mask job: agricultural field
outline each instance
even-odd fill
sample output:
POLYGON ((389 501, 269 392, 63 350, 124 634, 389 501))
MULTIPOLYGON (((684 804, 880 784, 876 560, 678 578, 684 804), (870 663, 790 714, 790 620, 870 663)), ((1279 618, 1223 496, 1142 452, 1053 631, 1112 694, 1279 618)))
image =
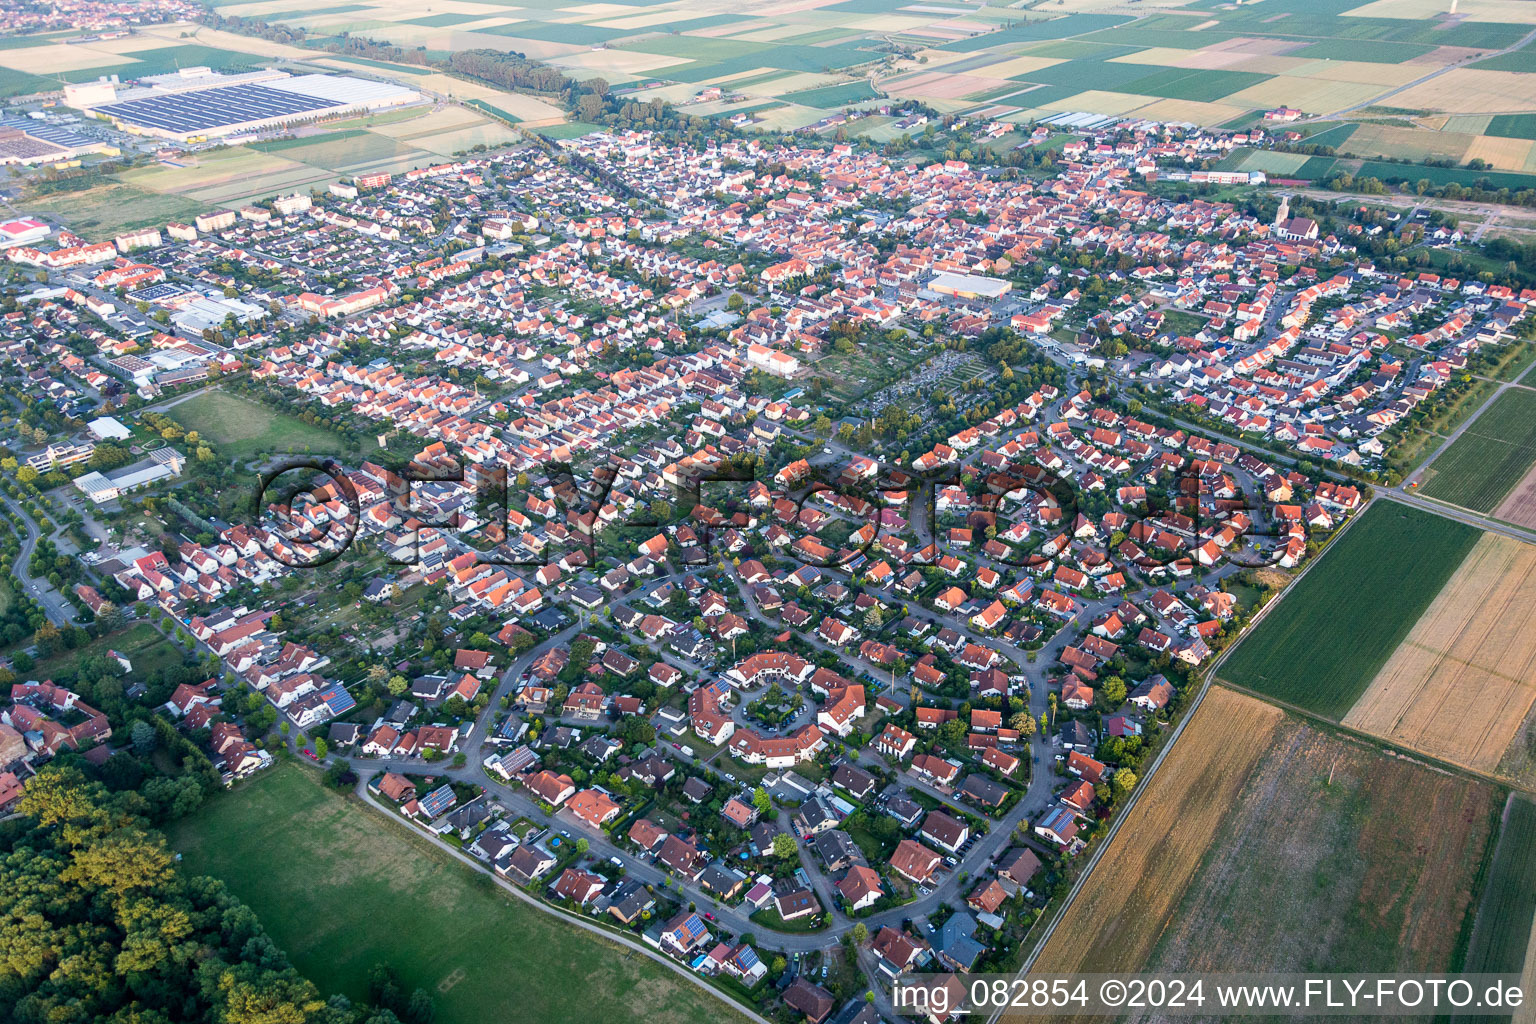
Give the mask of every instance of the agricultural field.
POLYGON ((1360 515, 1238 646, 1220 669, 1220 679, 1336 720, 1349 711, 1482 535, 1475 528, 1383 499, 1360 515))
POLYGON ((1536 391, 1521 387, 1510 387, 1476 418, 1461 436, 1440 454, 1418 475, 1423 494, 1484 513, 1495 512, 1496 517, 1536 527, 1536 501, 1528 500, 1529 481, 1525 480, 1536 461, 1536 391), (1514 502, 1506 505, 1503 500, 1513 492, 1514 502))
POLYGON ((308 451, 320 456, 339 456, 345 454, 346 442, 338 435, 322 427, 307 424, 289 415, 246 398, 209 390, 171 407, 165 413, 187 430, 196 432, 213 442, 221 456, 244 461, 259 458, 279 452, 308 451))
POLYGON ((1501 794, 1494 786, 1427 768, 1305 722, 1266 703, 1214 686, 1050 939, 1038 965, 1041 971, 1303 970, 1330 963, 1367 971, 1448 970, 1454 966, 1496 830, 1501 794), (1155 886, 1132 882, 1156 877, 1155 886))
POLYGON ((1464 969, 1469 972, 1518 973, 1524 968, 1528 979, 1536 967, 1529 955, 1536 909, 1536 806, 1527 795, 1511 794, 1506 805, 1500 834, 1471 936, 1464 969))
POLYGON ((1357 703, 1343 719, 1343 724, 1445 760, 1484 772, 1495 772, 1536 699, 1536 545, 1493 534, 1484 534, 1376 675, 1357 703))
POLYGON ((1503 795, 1496 786, 1428 768, 1289 716, 1274 730, 1188 884, 1146 964, 1146 970, 1306 970, 1329 964, 1365 971, 1443 971, 1453 969, 1472 917, 1481 878, 1495 839, 1503 795))
MULTIPOLYGON (((969 111, 1004 121, 1082 111, 1194 120, 1209 125, 1257 122, 1264 111, 1285 103, 1316 116, 1363 104, 1458 61, 1479 58, 1478 67, 1457 67, 1410 90, 1416 99, 1401 105, 1449 114, 1498 98, 1493 110, 1536 113, 1536 94, 1520 71, 1536 71, 1523 51, 1494 57, 1528 32, 1530 17, 1520 4, 1487 0, 1451 19, 1421 3, 1360 3, 1355 0, 1266 0, 1262 11, 1251 5, 1146 3, 1133 7, 1116 0, 1077 0, 1034 7, 959 7, 890 0, 810 0, 712 12, 678 0, 649 0, 641 5, 588 4, 559 0, 519 7, 489 0, 456 0, 448 11, 423 3, 389 4, 376 0, 302 11, 289 0, 241 0, 228 10, 302 28, 317 38, 352 31, 431 52, 480 47, 512 49, 586 79, 601 74, 622 96, 628 88, 685 105, 712 84, 728 91, 753 82, 745 96, 778 101, 769 128, 814 122, 819 112, 885 95, 918 98, 943 111, 969 111), (892 41, 911 48, 911 57, 891 52, 892 41), (824 77, 813 86, 796 80, 806 74, 824 77)), ((412 68, 401 72, 462 99, 479 99, 526 122, 560 123, 562 113, 542 101, 472 94, 476 87, 445 76, 412 68)), ((1471 148, 1471 138, 1436 140, 1434 128, 1404 129, 1411 147, 1431 151, 1471 148)), ((1496 166, 1514 172, 1527 155, 1510 150, 1496 166)), ((706 117, 720 111, 699 103, 706 117)))
POLYGON ((595 1019, 632 1019, 652 1024, 736 1024, 744 1019, 725 1004, 644 957, 623 954, 612 945, 523 904, 416 835, 381 820, 382 812, 325 789, 311 770, 285 762, 216 799, 169 830, 171 845, 182 853, 186 870, 219 878, 259 916, 266 930, 302 973, 315 980, 326 994, 340 993, 357 1002, 367 997, 367 972, 381 962, 395 969, 406 992, 420 987, 431 993, 439 1021, 514 1019, 570 1024, 595 1019), (582 978, 578 986, 568 982, 577 964, 582 978))
POLYGON ((1057 927, 1034 969, 1043 973, 1131 970, 1147 961, 1180 894, 1191 882, 1207 849, 1229 813, 1244 784, 1286 716, 1278 708, 1219 687, 1212 687, 1162 764, 1153 781, 1128 814, 1112 844, 1057 927), (1131 883, 1147 877, 1160 879, 1157 886, 1131 883))
POLYGON ((26 198, 26 206, 31 212, 47 214, 68 226, 71 230, 91 238, 106 238, 129 229, 162 225, 170 221, 187 221, 205 209, 202 203, 176 195, 164 195, 128 184, 104 179, 102 184, 81 191, 60 191, 26 198))
POLYGON ((187 201, 194 213, 211 207, 228 206, 289 192, 322 188, 344 176, 377 170, 400 171, 439 162, 443 157, 481 145, 498 145, 514 140, 514 133, 504 125, 467 107, 452 106, 435 109, 423 106, 360 118, 350 118, 319 130, 303 129, 302 134, 240 146, 225 147, 179 157, 176 161, 132 169, 117 176, 122 182, 144 191, 187 201))

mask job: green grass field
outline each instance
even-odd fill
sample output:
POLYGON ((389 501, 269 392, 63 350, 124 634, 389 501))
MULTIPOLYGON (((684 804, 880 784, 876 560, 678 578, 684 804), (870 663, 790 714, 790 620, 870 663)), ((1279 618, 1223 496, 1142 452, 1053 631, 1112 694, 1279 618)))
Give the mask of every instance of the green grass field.
POLYGON ((324 428, 307 424, 294 417, 246 398, 215 391, 207 391, 166 410, 169 416, 188 430, 194 430, 214 443, 221 455, 243 461, 279 452, 307 450, 321 456, 345 455, 346 443, 340 436, 324 428))
POLYGON ((1508 389, 1470 425, 1464 433, 1430 464, 1422 490, 1424 494, 1484 513, 1496 507, 1536 461, 1536 392, 1519 387, 1508 389))
POLYGON ((1536 114, 1502 114, 1492 117, 1484 134, 1492 136, 1536 140, 1536 114))
POLYGON ((1210 102, 1266 81, 1272 76, 1252 72, 1217 70, 1190 70, 1178 68, 1164 69, 1115 87, 1116 91, 1163 98, 1210 102))
POLYGON ((737 1024, 744 1019, 726 1005, 648 960, 519 902, 481 875, 352 798, 326 790, 309 770, 287 762, 211 801, 194 816, 177 822, 168 832, 188 871, 217 877, 258 914, 268 933, 296 966, 326 993, 341 993, 356 1001, 366 997, 368 970, 380 962, 395 968, 406 991, 423 988, 433 997, 437 1020, 446 1024, 487 1020, 554 1024, 616 1020, 664 1024, 737 1024))
POLYGON ((1401 63, 1430 52, 1432 46, 1356 39, 1335 39, 1306 46, 1289 54, 1296 57, 1335 60, 1342 60, 1392 64, 1401 63))
POLYGON ((176 221, 188 221, 208 208, 205 204, 179 196, 159 194, 127 184, 111 182, 80 191, 59 192, 27 199, 24 204, 30 211, 49 214, 61 220, 74 231, 94 240, 106 239, 125 230, 176 221))
POLYGON ((154 670, 180 664, 183 660, 180 650, 149 623, 138 622, 118 632, 100 637, 74 650, 62 651, 48 658, 40 658, 29 676, 39 679, 54 679, 62 684, 75 679, 77 665, 81 659, 91 656, 104 656, 110 650, 114 650, 128 658, 133 667, 130 677, 137 679, 154 670))
POLYGON ((1536 805, 1528 798, 1516 796, 1509 805, 1508 819, 1499 837, 1470 940, 1464 970, 1468 972, 1519 973, 1524 963, 1533 921, 1536 916, 1536 805))
POLYGON ((1478 529, 1389 501, 1376 502, 1322 557, 1316 566, 1286 592, 1281 602, 1235 650, 1219 672, 1223 680, 1336 719, 1348 711, 1481 535, 1478 529))
POLYGON ((251 148, 270 153, 279 153, 282 157, 330 170, 335 170, 386 159, 415 155, 419 152, 391 138, 361 129, 351 129, 326 135, 298 137, 254 144, 251 148))
POLYGON ((783 97, 786 101, 821 108, 837 108, 867 100, 879 98, 879 94, 865 81, 861 80, 821 88, 785 94, 783 97))

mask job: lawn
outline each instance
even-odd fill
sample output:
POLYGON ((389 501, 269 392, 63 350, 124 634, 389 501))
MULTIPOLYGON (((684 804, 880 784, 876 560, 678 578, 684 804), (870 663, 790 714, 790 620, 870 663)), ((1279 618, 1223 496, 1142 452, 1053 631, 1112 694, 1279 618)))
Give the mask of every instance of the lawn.
POLYGON ((1517 483, 1536 460, 1536 392, 1519 387, 1508 389, 1471 424, 1463 434, 1432 462, 1425 472, 1424 494, 1484 513, 1492 511, 1517 483))
POLYGON ((166 410, 167 415, 188 430, 194 430, 217 445, 220 454, 243 461, 281 452, 304 450, 319 456, 338 456, 347 453, 347 445, 342 437, 324 428, 307 424, 293 416, 245 398, 216 391, 207 391, 166 410))
POLYGON ((77 662, 88 656, 104 656, 110 650, 114 650, 128 658, 133 667, 131 676, 137 680, 153 670, 183 663, 182 652, 149 623, 139 622, 117 632, 98 638, 79 648, 59 652, 48 658, 40 658, 29 676, 39 679, 52 679, 63 682, 75 679, 77 662))
POLYGON ((1480 908, 1473 929, 1464 970, 1470 972, 1519 973, 1524 963, 1536 908, 1536 805, 1528 798, 1516 795, 1509 803, 1508 816, 1498 841, 1480 908))
POLYGON ((1239 644, 1220 672, 1223 680, 1338 720, 1348 711, 1480 537, 1478 529, 1389 501, 1380 501, 1364 513, 1301 580, 1292 586, 1257 628, 1239 644))
POLYGON ((189 871, 217 876, 251 908, 298 969, 328 993, 341 993, 356 1001, 367 997, 367 972, 382 962, 396 970, 406 991, 422 988, 432 995, 438 1021, 574 1022, 594 1020, 633 1020, 656 1024, 708 1024, 743 1020, 727 1006, 645 958, 594 937, 522 903, 426 841, 382 820, 380 811, 325 789, 307 769, 287 762, 217 798, 169 831, 189 871))

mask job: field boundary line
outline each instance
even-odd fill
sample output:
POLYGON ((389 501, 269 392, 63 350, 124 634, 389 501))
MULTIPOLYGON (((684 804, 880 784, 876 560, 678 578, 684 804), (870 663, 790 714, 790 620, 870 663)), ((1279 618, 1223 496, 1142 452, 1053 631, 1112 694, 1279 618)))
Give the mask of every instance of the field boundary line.
POLYGON ((1333 731, 1341 733, 1402 758, 1418 761, 1428 767, 1493 785, 1503 789, 1536 797, 1536 790, 1505 779, 1416 750, 1389 739, 1331 719, 1318 713, 1225 680, 1216 680, 1218 685, 1261 701, 1333 731))
MULTIPOLYGON (((1118 835, 1120 828, 1143 794, 1149 790, 1152 780, 1188 724, 1194 717, 1216 677, 1218 670, 1225 661, 1265 618, 1323 558, 1340 538, 1348 531, 1379 498, 1374 492, 1372 497, 1337 531, 1280 594, 1257 612, 1236 641, 1227 647, 1205 673, 1200 687, 1188 709, 1143 775, 1141 781, 1116 817, 1103 841, 1092 854, 1057 912, 1029 954, 1021 963, 1015 976, 1023 978, 1042 953, 1047 943, 1104 855, 1118 835)), ((995 1024, 1004 1011, 1000 1008, 988 1018, 987 1024, 995 1024)))

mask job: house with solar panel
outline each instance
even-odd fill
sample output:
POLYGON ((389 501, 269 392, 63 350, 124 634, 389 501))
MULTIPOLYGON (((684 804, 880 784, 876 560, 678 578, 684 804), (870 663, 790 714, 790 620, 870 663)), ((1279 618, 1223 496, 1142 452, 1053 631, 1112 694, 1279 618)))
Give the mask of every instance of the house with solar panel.
POLYGON ((456 796, 450 784, 446 783, 417 800, 417 812, 423 819, 434 820, 442 816, 455 804, 456 796))
POLYGON ((696 912, 682 911, 663 925, 659 938, 661 948, 681 958, 687 956, 711 940, 711 936, 702 918, 696 912))

